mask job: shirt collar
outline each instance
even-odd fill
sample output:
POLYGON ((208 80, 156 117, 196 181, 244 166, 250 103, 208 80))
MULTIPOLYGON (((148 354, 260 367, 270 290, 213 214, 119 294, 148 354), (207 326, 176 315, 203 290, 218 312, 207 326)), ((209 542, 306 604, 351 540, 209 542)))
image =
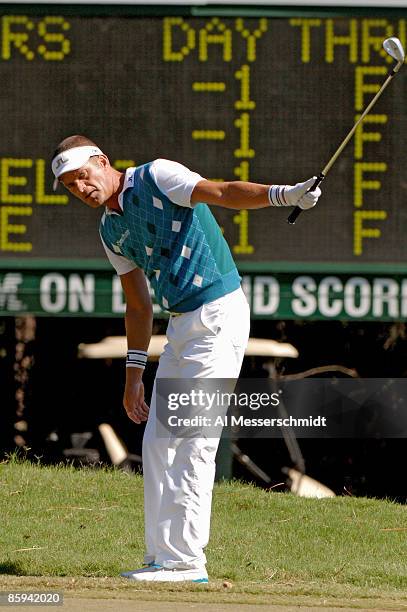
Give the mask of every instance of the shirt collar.
MULTIPOLYGON (((122 189, 118 195, 118 200, 121 211, 123 211, 123 196, 125 191, 129 188, 134 187, 134 174, 137 167, 130 167, 126 169, 124 181, 122 189)), ((116 214, 120 214, 112 209, 105 206, 106 215, 116 214)))

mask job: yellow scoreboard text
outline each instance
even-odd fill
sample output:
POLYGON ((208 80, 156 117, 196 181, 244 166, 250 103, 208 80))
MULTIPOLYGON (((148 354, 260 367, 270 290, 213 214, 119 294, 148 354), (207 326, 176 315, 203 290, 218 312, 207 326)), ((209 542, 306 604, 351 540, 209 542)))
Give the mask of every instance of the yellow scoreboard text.
POLYGON ((37 58, 47 61, 62 61, 70 53, 71 45, 68 35, 71 25, 65 17, 59 16, 45 16, 40 19, 36 19, 23 15, 10 15, 1 17, 1 59, 9 61, 17 57, 22 57, 26 60, 31 61, 37 58))

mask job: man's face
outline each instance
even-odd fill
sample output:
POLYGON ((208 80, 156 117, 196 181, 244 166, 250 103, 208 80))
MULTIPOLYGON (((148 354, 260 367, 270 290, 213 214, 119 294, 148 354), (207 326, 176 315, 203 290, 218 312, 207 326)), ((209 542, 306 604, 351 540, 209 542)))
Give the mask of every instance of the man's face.
POLYGON ((112 185, 110 177, 108 160, 101 156, 96 156, 89 159, 87 163, 77 170, 70 171, 63 174, 60 179, 64 186, 76 197, 92 208, 96 208, 105 204, 112 194, 112 185))

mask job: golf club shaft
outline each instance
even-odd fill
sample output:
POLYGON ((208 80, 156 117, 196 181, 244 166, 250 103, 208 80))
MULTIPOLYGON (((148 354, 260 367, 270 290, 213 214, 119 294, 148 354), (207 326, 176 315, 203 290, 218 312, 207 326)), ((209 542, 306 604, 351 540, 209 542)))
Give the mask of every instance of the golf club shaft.
MULTIPOLYGON (((377 93, 366 108, 358 120, 347 135, 321 172, 312 186, 309 191, 315 190, 326 176, 326 175, 353 136, 357 128, 371 110, 396 73, 396 69, 393 69, 390 73, 378 92, 377 93)), ((301 214, 302 210, 299 206, 296 206, 287 219, 287 221, 290 225, 294 224, 299 215, 301 214)))
MULTIPOLYGON (((282 435, 291 460, 296 468, 301 474, 305 474, 305 462, 299 445, 292 427, 283 425, 281 428, 282 435)), ((272 391, 280 396, 280 400, 277 409, 281 418, 284 419, 288 419, 289 417, 284 405, 280 392, 280 388, 278 382, 278 373, 274 363, 269 363, 268 366, 271 383, 272 391)))

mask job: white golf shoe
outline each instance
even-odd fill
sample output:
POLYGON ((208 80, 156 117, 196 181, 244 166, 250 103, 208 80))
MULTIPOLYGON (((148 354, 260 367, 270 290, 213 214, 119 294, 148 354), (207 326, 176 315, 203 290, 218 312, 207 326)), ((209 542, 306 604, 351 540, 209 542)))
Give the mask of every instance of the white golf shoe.
POLYGON ((121 573, 121 576, 130 580, 139 581, 175 582, 188 581, 196 583, 208 583, 208 577, 206 569, 168 569, 156 564, 150 564, 149 566, 136 570, 121 573))
POLYGON ((153 567, 160 567, 152 562, 147 564, 143 564, 143 567, 135 570, 126 571, 121 573, 120 576, 127 578, 129 578, 132 574, 136 574, 144 572, 148 570, 153 567))

